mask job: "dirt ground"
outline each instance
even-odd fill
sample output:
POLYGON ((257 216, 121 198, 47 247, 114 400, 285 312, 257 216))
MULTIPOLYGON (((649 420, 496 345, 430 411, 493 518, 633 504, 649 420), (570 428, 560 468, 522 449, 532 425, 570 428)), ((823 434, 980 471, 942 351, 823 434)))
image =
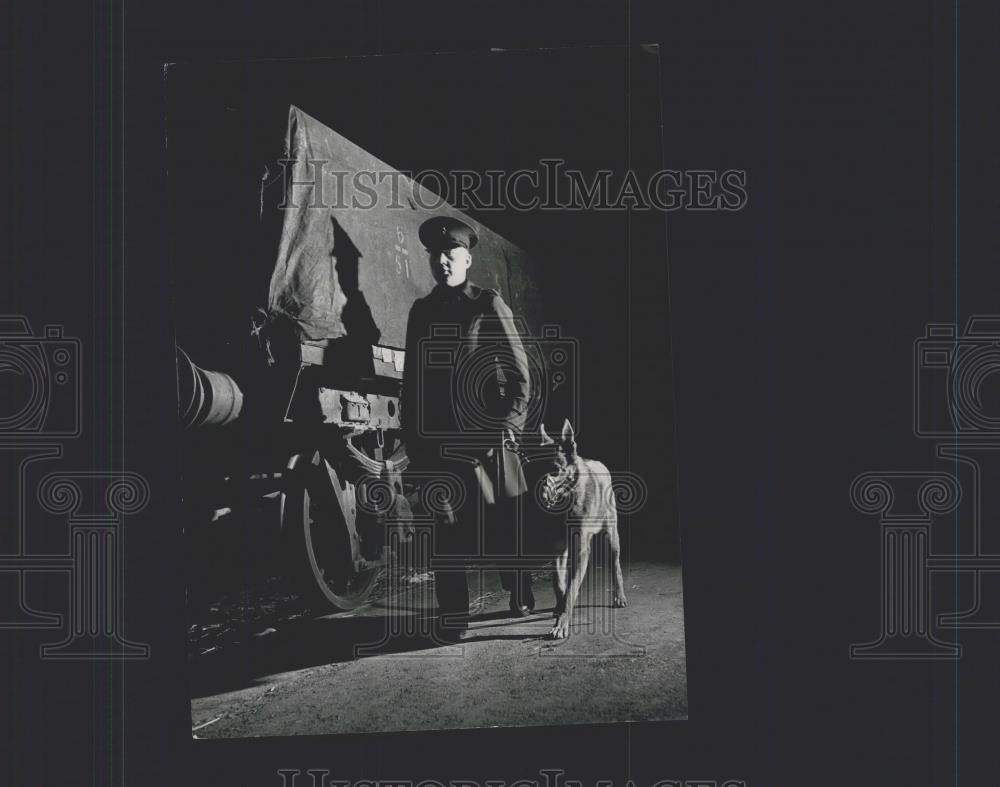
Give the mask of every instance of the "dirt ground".
POLYGON ((412 576, 378 594, 379 598, 352 612, 318 617, 292 612, 243 630, 242 634, 214 644, 204 635, 191 655, 192 733, 197 738, 265 736, 678 719, 687 716, 685 651, 680 567, 668 563, 633 563, 626 567, 627 609, 610 608, 610 576, 591 565, 568 640, 549 640, 554 598, 548 573, 535 572, 536 613, 526 618, 513 618, 495 572, 469 572, 473 618, 465 638, 455 646, 437 643, 427 632, 434 613, 433 580, 429 574, 412 576))

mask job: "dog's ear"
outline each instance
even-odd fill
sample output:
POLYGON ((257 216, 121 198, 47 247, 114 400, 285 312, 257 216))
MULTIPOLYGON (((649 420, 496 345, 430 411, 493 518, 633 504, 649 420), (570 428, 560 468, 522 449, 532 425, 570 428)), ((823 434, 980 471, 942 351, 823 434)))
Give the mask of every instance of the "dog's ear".
POLYGON ((566 419, 562 428, 561 439, 564 449, 569 456, 575 455, 576 451, 576 445, 574 432, 569 420, 566 419))
POLYGON ((549 445, 554 444, 555 440, 549 436, 545 429, 544 424, 541 424, 540 427, 541 445, 549 445))

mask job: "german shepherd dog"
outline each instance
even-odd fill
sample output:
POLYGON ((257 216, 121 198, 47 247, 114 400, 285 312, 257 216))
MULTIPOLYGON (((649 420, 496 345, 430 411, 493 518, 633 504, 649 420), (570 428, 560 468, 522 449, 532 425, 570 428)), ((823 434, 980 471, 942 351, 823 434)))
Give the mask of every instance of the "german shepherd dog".
POLYGON ((603 532, 608 537, 614 569, 613 607, 621 608, 627 605, 620 559, 620 545, 617 527, 617 513, 609 469, 600 462, 582 458, 577 454, 574 433, 570 422, 566 420, 559 440, 554 440, 541 428, 541 445, 551 447, 553 463, 540 482, 540 496, 543 507, 549 511, 565 512, 565 546, 556 558, 553 582, 556 597, 555 624, 549 636, 559 639, 567 637, 573 612, 587 569, 592 539, 603 532))

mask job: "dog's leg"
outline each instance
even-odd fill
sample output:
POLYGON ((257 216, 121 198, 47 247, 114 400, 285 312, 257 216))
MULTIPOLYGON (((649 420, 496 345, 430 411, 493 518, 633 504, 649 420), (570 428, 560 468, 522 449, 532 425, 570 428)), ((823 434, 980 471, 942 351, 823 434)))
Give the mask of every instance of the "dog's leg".
POLYGON ((609 518, 609 535, 614 573, 614 585, 613 606, 617 608, 622 608, 626 606, 627 602, 624 586, 623 574, 620 561, 620 544, 617 526, 617 516, 616 512, 612 512, 609 518))
POLYGON ((557 617, 556 622, 551 632, 552 637, 558 639, 568 637, 570 624, 574 607, 587 569, 592 533, 583 528, 574 528, 575 532, 569 533, 569 547, 566 553, 569 557, 569 575, 568 586, 566 591, 564 609, 557 617))
POLYGON ((552 577, 553 581, 553 588, 555 595, 555 601, 554 616, 557 617, 564 612, 566 603, 566 596, 568 576, 569 552, 568 549, 555 558, 555 564, 552 577))

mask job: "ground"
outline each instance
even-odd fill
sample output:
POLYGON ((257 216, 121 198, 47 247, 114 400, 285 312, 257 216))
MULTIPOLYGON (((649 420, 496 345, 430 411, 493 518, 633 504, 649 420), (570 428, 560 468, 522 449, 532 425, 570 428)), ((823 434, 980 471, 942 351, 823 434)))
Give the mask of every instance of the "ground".
POLYGON ((535 571, 536 613, 526 618, 512 618, 495 572, 469 572, 474 615, 468 633, 458 645, 439 644, 426 634, 426 624, 433 614, 433 581, 430 575, 414 575, 382 590, 372 602, 352 612, 318 617, 298 613, 284 614, 214 644, 201 630, 193 637, 208 647, 194 647, 191 659, 193 736, 200 738, 289 735, 674 719, 687 717, 685 653, 680 567, 669 564, 633 562, 626 569, 627 609, 611 609, 610 576, 592 565, 567 640, 551 640, 553 594, 548 574, 535 571), (398 630, 389 632, 389 621, 397 621, 398 630))

